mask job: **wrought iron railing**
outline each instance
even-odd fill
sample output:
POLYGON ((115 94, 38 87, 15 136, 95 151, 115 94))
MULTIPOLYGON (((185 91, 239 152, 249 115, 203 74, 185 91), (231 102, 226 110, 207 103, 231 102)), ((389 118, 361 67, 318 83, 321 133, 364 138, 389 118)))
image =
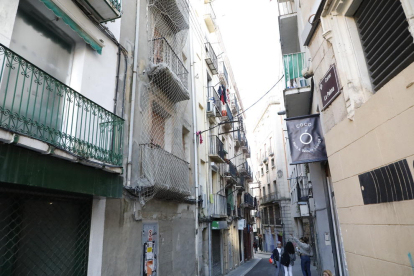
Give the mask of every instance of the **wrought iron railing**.
POLYGON ((304 87, 308 86, 306 79, 303 78, 302 71, 306 66, 305 61, 305 53, 304 52, 300 53, 296 53, 283 55, 284 66, 285 74, 285 82, 286 88, 297 88, 304 87))
POLYGON ((160 37, 152 40, 151 47, 152 45, 151 54, 151 62, 154 64, 160 64, 165 63, 170 69, 180 80, 184 87, 188 89, 188 71, 184 64, 175 51, 164 37, 160 37))
POLYGON ((252 207, 254 207, 254 197, 249 194, 250 193, 245 193, 244 196, 244 203, 250 205, 252 207))
POLYGON ((263 195, 261 198, 261 202, 262 204, 272 202, 277 200, 278 198, 278 196, 276 192, 272 193, 270 193, 266 195, 263 195))
POLYGON ((213 86, 209 86, 208 89, 208 102, 207 100, 208 106, 208 110, 211 111, 212 111, 213 106, 216 110, 217 114, 220 114, 217 116, 221 116, 222 104, 222 103, 218 94, 216 90, 213 86))
POLYGON ((210 138, 210 147, 209 154, 219 155, 224 161, 225 155, 224 146, 223 142, 219 139, 219 137, 215 135, 211 135, 210 138))
POLYGON ((293 0, 278 0, 278 4, 279 14, 280 16, 292 14, 296 13, 296 8, 294 3, 293 0))
POLYGON ((229 84, 228 77, 228 73, 225 65, 224 64, 223 62, 223 73, 227 84, 229 84))
POLYGON ((240 143, 241 139, 241 133, 239 128, 233 132, 233 137, 235 141, 239 141, 240 143))
POLYGON ((210 213, 214 216, 226 216, 227 214, 227 201, 226 196, 225 196, 218 194, 214 194, 213 197, 213 203, 214 204, 210 205, 212 209, 210 213))
POLYGON ((56 79, 0 43, 0 127, 27 136, 46 142, 53 146, 70 152, 81 157, 94 159, 117 166, 122 166, 123 146, 123 130, 124 120, 90 100, 56 79))
POLYGON ((235 165, 230 161, 226 164, 224 164, 225 170, 225 175, 234 177, 235 179, 237 175, 237 169, 235 165))
POLYGON ((228 118, 230 121, 233 121, 233 116, 229 107, 227 103, 226 105, 226 109, 228 118))
MULTIPOLYGON (((122 0, 108 0, 112 7, 116 9, 117 11, 121 12, 122 2, 122 0)), ((104 1, 106 0, 102 0, 104 1)))
POLYGON ((212 48, 211 43, 207 42, 208 43, 205 43, 207 51, 207 58, 205 59, 209 59, 212 64, 217 71, 218 69, 218 61, 217 56, 214 51, 213 46, 212 48))

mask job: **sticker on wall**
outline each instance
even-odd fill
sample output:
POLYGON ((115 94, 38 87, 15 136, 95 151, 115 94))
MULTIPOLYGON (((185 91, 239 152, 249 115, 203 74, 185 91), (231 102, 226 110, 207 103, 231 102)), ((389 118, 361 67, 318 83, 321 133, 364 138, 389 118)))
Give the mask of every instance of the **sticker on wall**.
POLYGON ((143 245, 143 276, 157 276, 157 246, 156 248, 157 242, 157 234, 158 224, 144 224, 143 227, 142 237, 143 245))
POLYGON ((364 204, 374 204, 414 199, 414 181, 407 160, 405 159, 362 174, 358 176, 359 178, 360 186, 364 204))

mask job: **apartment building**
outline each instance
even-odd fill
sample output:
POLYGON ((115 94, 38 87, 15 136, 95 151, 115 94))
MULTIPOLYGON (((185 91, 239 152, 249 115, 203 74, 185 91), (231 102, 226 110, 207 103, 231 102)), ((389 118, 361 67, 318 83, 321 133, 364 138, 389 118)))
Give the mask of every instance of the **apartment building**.
MULTIPOLYGON (((285 140, 283 131, 284 121, 277 113, 285 108, 280 103, 276 96, 270 96, 264 109, 260 115, 253 131, 254 139, 253 165, 256 170, 255 174, 256 178, 258 191, 254 192, 260 195, 258 200, 260 209, 259 219, 258 220, 260 225, 257 229, 257 241, 264 251, 272 252, 278 241, 282 242, 287 241, 286 237, 293 232, 293 227, 291 215, 291 203, 289 185, 287 178, 288 168, 285 149, 285 140)), ((280 90, 280 84, 277 89, 280 90)))
MULTIPOLYGON (((326 198, 323 208, 328 210, 326 218, 330 226, 323 240, 332 244, 333 263, 337 275, 412 275, 411 249, 413 245, 412 232, 413 219, 408 210, 412 209, 412 170, 413 150, 408 140, 413 129, 411 115, 413 111, 412 82, 414 54, 413 31, 413 5, 412 1, 307 1, 280 1, 280 30, 282 49, 285 61, 286 88, 284 94, 286 113, 287 117, 307 116, 311 114, 319 114, 321 127, 326 145, 327 161, 318 163, 308 163, 309 171, 303 171, 311 181, 313 200, 317 206, 317 196, 326 198), (315 190, 318 183, 323 183, 323 189, 315 190), (384 250, 384 244, 392 245, 390 250, 384 250), (296 61, 296 65, 288 59, 296 61)), ((329 260, 322 257, 322 264, 329 260)), ((314 211, 322 209, 318 205, 314 211)), ((319 249, 324 245, 318 242, 319 249)))
POLYGON ((252 245, 253 241, 252 220, 250 214, 255 207, 255 201, 248 188, 248 183, 252 181, 252 177, 248 160, 250 153, 244 121, 243 106, 221 33, 214 8, 214 3, 209 1, 190 1, 197 23, 191 26, 190 42, 192 46, 191 60, 194 85, 197 139, 196 162, 198 169, 198 193, 200 200, 198 216, 198 236, 197 240, 198 256, 198 275, 220 275, 225 274, 237 267, 242 263, 252 258, 253 252, 252 245))
POLYGON ((2 275, 99 275, 92 272, 100 265, 102 258, 102 233, 104 229, 105 204, 107 199, 122 197, 122 188, 124 124, 122 108, 123 82, 117 76, 125 74, 120 65, 128 53, 119 43, 121 7, 118 1, 111 1, 110 5, 85 6, 85 1, 20 1, 3 1, 0 5, 0 173, 0 270, 2 275), (100 23, 107 21, 106 28, 102 29, 100 23))

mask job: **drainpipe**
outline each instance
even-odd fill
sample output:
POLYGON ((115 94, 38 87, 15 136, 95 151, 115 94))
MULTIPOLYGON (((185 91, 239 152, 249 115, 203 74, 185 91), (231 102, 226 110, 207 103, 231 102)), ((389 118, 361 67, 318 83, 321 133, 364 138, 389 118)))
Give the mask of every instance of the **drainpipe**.
POLYGON ((132 171, 131 173, 132 161, 132 154, 133 136, 134 128, 135 106, 136 85, 137 79, 137 65, 138 53, 139 31, 139 26, 140 4, 141 0, 137 0, 137 11, 135 27, 136 27, 134 47, 133 71, 132 80, 132 88, 131 111, 130 119, 129 134, 129 139, 127 163, 127 186, 131 186, 131 177, 132 171))
POLYGON ((197 270, 196 274, 197 276, 199 272, 199 268, 198 247, 198 206, 199 189, 198 174, 198 155, 197 138, 196 131, 197 133, 196 108, 196 97, 194 81, 195 81, 194 64, 193 40, 192 34, 192 30, 190 27, 190 55, 191 77, 191 86, 193 105, 192 103, 193 123, 193 131, 194 153, 194 172, 195 194, 195 198, 197 203, 195 205, 195 253, 197 266, 197 270))

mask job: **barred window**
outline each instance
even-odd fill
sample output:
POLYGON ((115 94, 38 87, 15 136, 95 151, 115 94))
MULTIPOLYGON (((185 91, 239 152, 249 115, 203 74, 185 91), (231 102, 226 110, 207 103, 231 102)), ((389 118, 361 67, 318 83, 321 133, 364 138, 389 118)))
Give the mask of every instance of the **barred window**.
POLYGON ((413 38, 408 29, 409 26, 400 1, 379 0, 377 1, 364 0, 361 4, 354 16, 355 18, 365 56, 368 69, 370 75, 374 90, 377 91, 414 61, 414 47, 413 38))

